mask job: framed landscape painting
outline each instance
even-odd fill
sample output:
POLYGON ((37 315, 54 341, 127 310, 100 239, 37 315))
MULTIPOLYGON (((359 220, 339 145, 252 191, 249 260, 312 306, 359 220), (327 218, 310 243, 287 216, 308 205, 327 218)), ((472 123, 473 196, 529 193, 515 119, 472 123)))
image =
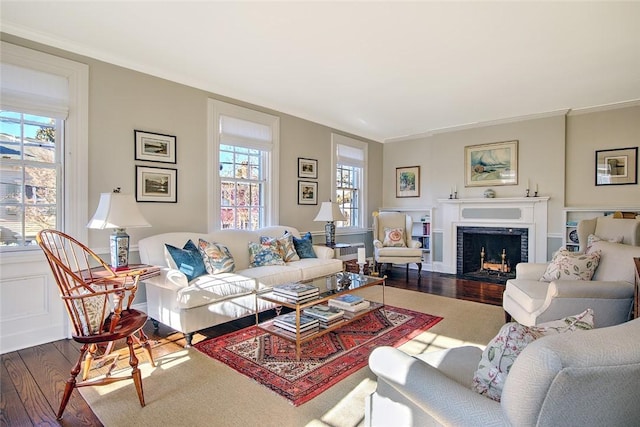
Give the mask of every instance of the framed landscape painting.
POLYGON ((159 134, 137 130, 134 130, 135 150, 135 160, 169 163, 176 163, 176 136, 159 134))
POLYGON ((142 166, 136 166, 136 200, 139 202, 156 202, 177 203, 177 169, 161 168, 142 166))
POLYGON ((465 186, 469 187, 482 186, 516 185, 518 182, 518 140, 511 141, 477 145, 469 146, 465 147, 465 186))
POLYGON ((613 185, 636 184, 637 180, 638 147, 627 148, 596 151, 596 185, 613 185))
POLYGON ((408 167, 400 167, 396 168, 396 198, 415 197, 420 197, 420 166, 412 166, 408 167))
POLYGON ((318 183, 311 181, 298 181, 298 205, 317 205, 317 199, 318 183))

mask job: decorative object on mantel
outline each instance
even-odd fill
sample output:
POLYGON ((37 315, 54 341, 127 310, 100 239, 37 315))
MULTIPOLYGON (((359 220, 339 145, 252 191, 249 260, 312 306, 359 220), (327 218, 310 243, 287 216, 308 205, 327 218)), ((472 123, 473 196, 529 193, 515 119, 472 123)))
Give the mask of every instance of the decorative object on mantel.
POLYGON ((408 167, 400 167, 396 168, 396 198, 415 197, 420 197, 420 166, 412 166, 408 167))
POLYGON ((637 173, 638 147, 620 148, 619 149, 603 150, 596 151, 596 168, 595 172, 596 178, 596 186, 607 185, 614 185, 637 184, 637 173))
POLYGON ((518 140, 511 141, 469 146, 465 147, 465 186, 469 187, 478 186, 513 185, 518 184, 518 140))
POLYGON ((120 271, 128 268, 129 250, 129 236, 126 232, 126 228, 151 227, 140 212, 136 203, 132 195, 121 193, 119 186, 110 193, 101 193, 99 204, 93 216, 87 225, 87 228, 96 229, 103 229, 110 228, 114 230, 110 237, 110 244, 111 266, 114 271, 120 271))
POLYGON ((488 189, 484 191, 484 197, 487 198, 495 198, 496 194, 494 190, 492 189, 488 189))
MULTIPOLYGON (((530 197, 530 190, 529 179, 527 179, 527 184, 526 193, 525 197, 530 197)), ((536 182, 535 187, 534 196, 532 197, 538 197, 538 185, 536 182)))
POLYGON ((451 190, 449 197, 449 199, 457 199, 458 197, 457 189, 457 185, 454 185, 451 190))

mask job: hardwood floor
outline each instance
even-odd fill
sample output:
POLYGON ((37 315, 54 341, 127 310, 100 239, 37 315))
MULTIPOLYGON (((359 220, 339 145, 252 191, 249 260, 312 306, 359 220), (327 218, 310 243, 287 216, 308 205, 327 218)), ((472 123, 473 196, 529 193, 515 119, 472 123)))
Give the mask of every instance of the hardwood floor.
MULTIPOLYGON (((69 372, 78 357, 79 345, 71 340, 60 340, 1 355, 0 372, 0 426, 33 426, 52 425, 75 426, 98 426, 102 425, 79 392, 74 391, 61 421, 57 421, 55 417, 69 372)), ((401 268, 394 268, 384 272, 388 275, 387 286, 395 287, 494 305, 501 305, 503 286, 496 284, 457 279, 453 276, 423 271, 420 281, 417 277, 417 271, 409 270, 409 281, 405 280, 405 270, 401 268)), ((162 325, 156 332, 150 322, 146 322, 145 331, 152 342, 154 358, 177 351, 183 347, 185 342, 182 335, 162 325)), ((254 321, 252 316, 209 329, 194 335, 194 343, 210 337, 222 335, 251 325, 254 321)), ((136 354, 141 363, 146 363, 146 355, 140 349, 136 354)), ((128 357, 124 355, 117 368, 125 368, 128 364, 128 357)), ((133 392, 131 398, 137 402, 137 396, 133 392)))

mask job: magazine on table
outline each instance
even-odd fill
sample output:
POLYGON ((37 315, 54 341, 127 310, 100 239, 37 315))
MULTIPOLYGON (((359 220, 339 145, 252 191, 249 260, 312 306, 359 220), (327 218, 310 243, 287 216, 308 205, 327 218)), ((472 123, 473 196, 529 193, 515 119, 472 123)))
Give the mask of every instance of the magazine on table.
POLYGON ((357 304, 353 305, 344 306, 340 303, 338 302, 334 302, 332 303, 333 300, 329 300, 329 305, 332 306, 339 308, 345 311, 346 312, 356 312, 364 310, 369 308, 370 306, 370 302, 366 300, 364 300, 357 304))
MULTIPOLYGON (((276 317, 274 320, 274 324, 281 327, 296 330, 296 312, 292 312, 276 317)), ((318 326, 319 324, 318 320, 306 315, 302 314, 300 316, 300 331, 306 330, 318 326)))
POLYGON ((274 292, 285 295, 296 297, 300 297, 308 295, 318 294, 319 290, 317 287, 310 285, 298 283, 286 283, 288 284, 277 285, 273 287, 274 292))
POLYGON ((342 318, 344 311, 339 308, 326 305, 319 305, 321 304, 305 308, 303 312, 305 314, 318 319, 322 321, 328 321, 342 318))
POLYGON ((342 294, 330 300, 332 301, 341 303, 344 305, 353 305, 363 301, 365 299, 362 297, 351 294, 342 294))

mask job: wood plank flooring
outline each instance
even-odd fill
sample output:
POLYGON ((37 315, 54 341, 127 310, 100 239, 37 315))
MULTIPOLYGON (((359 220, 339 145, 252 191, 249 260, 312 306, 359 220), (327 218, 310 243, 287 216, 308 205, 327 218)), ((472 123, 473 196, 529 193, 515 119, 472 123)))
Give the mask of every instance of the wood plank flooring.
MULTIPOLYGON (((101 426, 101 423, 77 390, 73 392, 62 421, 58 422, 55 417, 69 372, 78 357, 79 345, 71 340, 61 340, 2 355, 0 369, 0 426, 41 426, 45 425, 80 426, 101 426)), ((452 276, 429 272, 423 272, 420 281, 417 277, 417 271, 410 269, 409 280, 405 280, 405 270, 401 268, 393 268, 386 271, 388 286, 406 289, 494 305, 502 305, 502 285, 465 280, 459 280, 452 276)), ((144 328, 152 343, 154 358, 180 350, 185 344, 183 336, 163 325, 155 332, 150 321, 144 328)), ((222 335, 252 325, 254 321, 252 316, 202 331, 194 335, 193 343, 207 338, 222 335)), ((128 358, 124 352, 117 368, 128 366, 128 358)), ((146 355, 140 349, 136 354, 141 363, 146 363, 146 355)), ((137 396, 133 393, 131 398, 137 401, 137 396)))

